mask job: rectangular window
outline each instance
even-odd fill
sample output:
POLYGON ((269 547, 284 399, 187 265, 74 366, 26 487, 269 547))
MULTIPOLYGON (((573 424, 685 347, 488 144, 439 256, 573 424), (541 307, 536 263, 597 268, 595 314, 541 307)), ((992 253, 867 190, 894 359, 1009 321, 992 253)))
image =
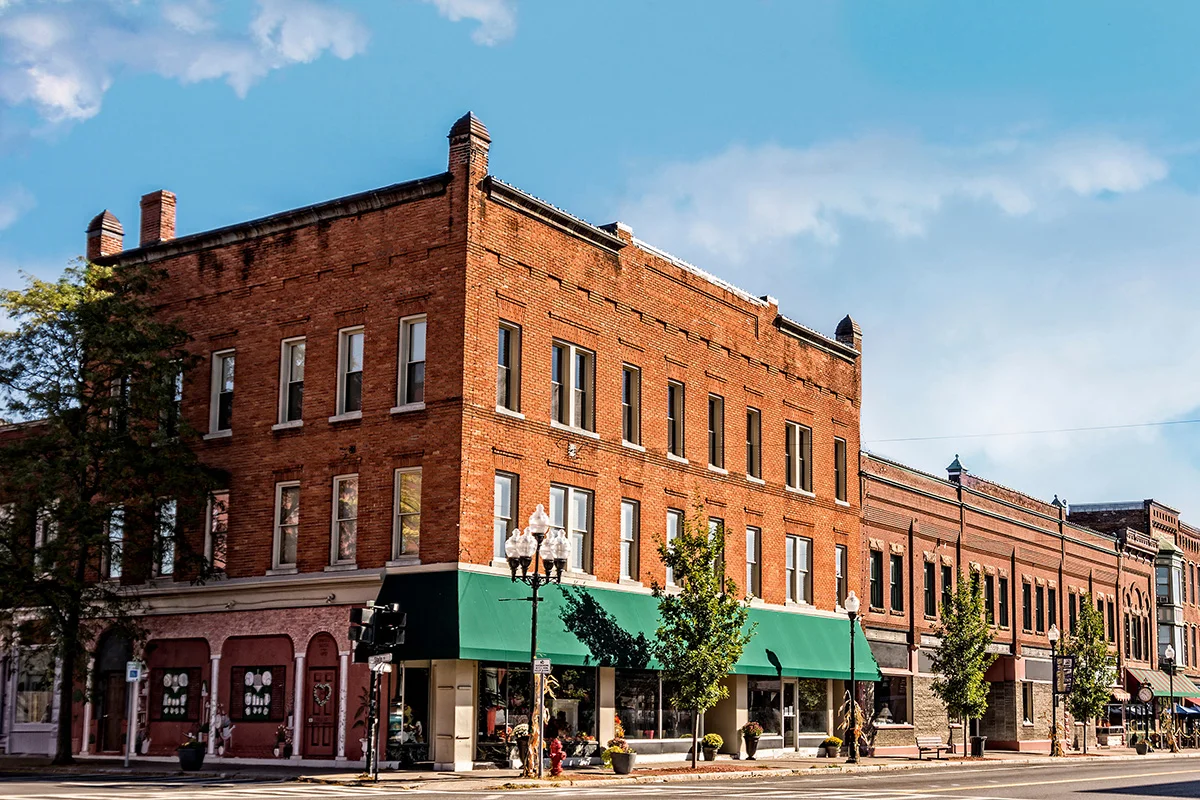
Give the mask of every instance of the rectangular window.
POLYGON ((300 486, 298 482, 285 482, 276 484, 276 496, 274 548, 274 568, 287 568, 296 566, 300 507, 300 486))
POLYGON ((746 527, 746 576, 745 591, 748 596, 761 597, 761 567, 760 560, 761 538, 761 530, 756 527, 746 527))
POLYGON ((621 579, 638 580, 639 574, 640 511, 638 502, 623 498, 621 504, 620 532, 621 540, 620 565, 621 569, 620 574, 621 579))
POLYGON ((212 354, 212 383, 210 403, 210 433, 217 433, 231 430, 233 402, 235 363, 235 351, 230 350, 212 354))
POLYGON ((903 570, 904 564, 903 555, 893 553, 890 557, 890 589, 891 611, 902 612, 904 608, 904 589, 903 570))
MULTIPOLYGON (((402 556, 417 556, 420 552, 422 474, 421 468, 405 468, 395 470, 394 481, 394 518, 392 558, 396 559, 402 556)), ((499 475, 497 475, 497 494, 499 494, 499 475)), ((503 539, 499 545, 503 553, 503 539)), ((507 536, 507 528, 503 534, 507 536)))
POLYGON ((812 548, 811 540, 797 536, 788 535, 786 539, 786 564, 788 600, 799 603, 812 604, 811 568, 812 548))
POLYGON ((1032 585, 1028 582, 1022 582, 1022 629, 1025 631, 1032 631, 1033 627, 1032 585))
POLYGON ((175 564, 177 525, 177 501, 173 499, 160 501, 157 508, 155 558, 155 571, 158 576, 172 576, 175 571, 175 564))
POLYGON ((1069 594, 1069 629, 1072 634, 1076 633, 1077 621, 1077 595, 1073 592, 1069 594))
MULTIPOLYGON (((665 541, 669 547, 674 540, 679 537, 683 524, 683 511, 675 509, 668 509, 667 512, 665 541)), ((667 585, 674 585, 674 574, 672 568, 667 567, 665 577, 667 585)))
POLYGON ((123 569, 124 520, 124 508, 118 507, 111 510, 107 526, 107 546, 103 556, 103 573, 108 579, 118 580, 122 577, 123 569))
POLYGON ((1009 580, 1004 577, 1000 577, 998 582, 1000 595, 999 602, 999 624, 1001 628, 1007 628, 1009 625, 1009 605, 1010 601, 1009 588, 1009 580))
POLYGON ((505 541, 517 526, 515 512, 518 505, 518 475, 498 471, 495 476, 494 487, 494 559, 504 560, 505 556, 505 541))
POLYGON ((593 495, 592 491, 564 485, 552 484, 550 491, 550 506, 549 513, 552 525, 565 531, 570 544, 568 566, 570 570, 592 574, 592 549, 593 495))
POLYGON ((762 479, 761 456, 761 413, 758 409, 748 408, 746 418, 746 472, 747 476, 758 479, 762 479))
POLYGON ((882 680, 874 683, 874 710, 872 714, 872 719, 885 724, 900 725, 906 725, 910 723, 908 711, 909 707, 908 678, 904 676, 883 676, 882 680))
POLYGON ((724 405, 723 398, 717 395, 712 394, 708 395, 708 461, 709 465, 720 469, 724 469, 724 405))
POLYGON ((942 593, 942 606, 948 605, 952 601, 954 573, 951 566, 943 564, 941 567, 942 593))
POLYGON ((1048 589, 1048 626, 1056 626, 1058 621, 1057 614, 1057 590, 1052 587, 1048 589))
POLYGON ((834 441, 835 479, 835 499, 846 503, 848 497, 847 488, 847 455, 846 440, 836 437, 834 441))
POLYGON ((785 427, 785 438, 786 442, 785 457, 786 479, 788 488, 809 492, 812 492, 811 469, 811 444, 812 436, 811 429, 793 422, 786 422, 785 427))
POLYGON ((1113 601, 1109 600, 1107 604, 1108 636, 1109 642, 1115 643, 1116 639, 1115 616, 1115 605, 1113 601))
POLYGON ((521 375, 520 366, 521 344, 521 327, 501 320, 498 330, 497 394, 496 399, 496 407, 516 412, 520 412, 520 389, 521 375))
POLYGON ((553 342, 552 350, 551 379, 552 383, 551 416, 556 423, 594 432, 594 353, 577 346, 563 342, 553 342))
POLYGON ((845 545, 835 545, 836 580, 837 602, 838 607, 842 607, 847 596, 848 584, 848 547, 845 545))
POLYGON ((358 475, 344 475, 333 478, 333 488, 331 546, 331 564, 354 564, 356 559, 357 522, 358 510, 358 475))
POLYGON ((174 362, 171 371, 167 373, 164 379, 171 399, 170 403, 161 413, 161 428, 165 435, 172 438, 178 436, 182 410, 183 370, 179 362, 174 362))
POLYGON ((1039 633, 1045 633, 1045 594, 1044 587, 1040 585, 1036 587, 1035 596, 1035 611, 1036 631, 1039 633))
POLYGON ((205 542, 205 557, 211 569, 220 573, 225 572, 227 560, 227 546, 229 499, 230 495, 228 490, 219 490, 213 492, 209 497, 206 519, 205 542))
POLYGON ((1029 681, 1022 681, 1022 704, 1023 720, 1024 724, 1031 725, 1034 723, 1034 700, 1033 683, 1029 681))
POLYGON ((925 583, 924 590, 924 612, 926 617, 935 617, 937 613, 936 563, 927 560, 924 564, 924 579, 925 583))
MULTIPOLYGON (((52 568, 54 564, 51 556, 46 552, 46 548, 53 543, 57 537, 58 523, 55 517, 57 510, 57 501, 49 507, 41 508, 37 510, 34 526, 34 555, 35 563, 39 568, 46 569, 52 568)), ((0 527, 6 530, 12 524, 15 513, 15 503, 8 503, 0 507, 0 527)))
POLYGON ((627 364, 622 367, 622 436, 624 441, 631 444, 640 445, 641 441, 640 421, 641 373, 639 368, 627 364))
POLYGON ((362 387, 364 363, 364 329, 360 327, 339 330, 338 382, 336 411, 338 416, 362 412, 362 387))
POLYGON ((985 575, 984 582, 984 591, 985 619, 989 625, 995 624, 995 578, 991 575, 985 575))
POLYGON ((283 424, 302 421, 303 405, 306 340, 302 337, 283 340, 281 354, 280 393, 278 423, 283 424))
POLYGON ((17 662, 14 713, 14 722, 20 724, 50 724, 53 720, 53 700, 56 668, 53 647, 40 647, 35 649, 26 649, 19 651, 17 662))
POLYGON ((684 426, 685 401, 684 394, 684 385, 676 381, 668 381, 667 410, 667 447, 668 453, 681 458, 685 457, 684 438, 685 433, 684 426))
POLYGON ((874 609, 883 610, 884 604, 883 575, 883 552, 876 550, 870 550, 870 607, 874 609))
POLYGON ((708 519, 709 539, 710 543, 714 543, 718 551, 716 557, 717 569, 717 573, 723 576, 724 572, 724 550, 726 542, 726 537, 725 524, 723 519, 711 517, 708 519))
POLYGON ((405 406, 423 403, 425 399, 426 334, 427 324, 425 315, 404 318, 400 322, 400 351, 398 405, 405 406))

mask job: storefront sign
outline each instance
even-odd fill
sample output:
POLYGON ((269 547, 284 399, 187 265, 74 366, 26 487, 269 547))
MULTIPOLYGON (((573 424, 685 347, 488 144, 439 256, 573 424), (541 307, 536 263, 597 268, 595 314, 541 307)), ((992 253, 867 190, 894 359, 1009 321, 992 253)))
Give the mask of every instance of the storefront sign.
POLYGON ((1060 694, 1068 694, 1072 692, 1073 688, 1073 675, 1075 663, 1075 656, 1055 656, 1054 661, 1054 691, 1060 694))

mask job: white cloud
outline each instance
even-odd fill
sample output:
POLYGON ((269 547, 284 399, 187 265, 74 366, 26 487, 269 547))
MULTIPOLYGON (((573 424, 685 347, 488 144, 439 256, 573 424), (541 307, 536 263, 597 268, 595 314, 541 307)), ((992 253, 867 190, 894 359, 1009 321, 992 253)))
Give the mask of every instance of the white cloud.
POLYGON ((670 164, 636 181, 620 215, 641 238, 667 248, 753 292, 778 296, 784 313, 829 333, 847 311, 865 328, 863 435, 869 447, 938 473, 958 452, 975 472, 1039 496, 1058 494, 1076 502, 1156 497, 1200 519, 1194 487, 1200 479, 1200 426, 872 444, 878 439, 1069 428, 1200 417, 1200 326, 1193 324, 1194 299, 1200 292, 1200 197, 1169 182, 1170 161, 1153 147, 1104 134, 1052 139, 1024 138, 957 148, 883 137, 838 141, 800 148, 778 146, 738 147, 694 162, 670 164))
POLYGON ((116 0, 60 0, 56 2, 14 2, 0 17, 0 100, 12 106, 30 105, 50 123, 86 119, 98 114, 105 93, 123 72, 149 72, 186 82, 223 79, 241 96, 267 73, 293 64, 311 62, 327 52, 345 60, 363 51, 369 36, 354 14, 319 0, 259 0, 245 30, 221 30, 216 6, 208 0, 150 3, 116 0))
POLYGON ((466 19, 480 23, 472 34, 472 39, 478 44, 491 46, 511 38, 516 32, 516 10, 514 0, 425 0, 436 6, 440 14, 454 23, 466 19))
POLYGON ((34 207, 35 200, 32 194, 22 186, 10 186, 8 187, 0 187, 0 231, 8 228, 19 218, 34 207))

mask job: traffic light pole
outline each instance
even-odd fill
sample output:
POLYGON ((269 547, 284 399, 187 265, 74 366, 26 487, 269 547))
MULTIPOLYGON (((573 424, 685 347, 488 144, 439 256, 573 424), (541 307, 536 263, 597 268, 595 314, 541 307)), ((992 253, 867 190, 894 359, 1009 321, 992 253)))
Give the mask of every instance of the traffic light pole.
POLYGON ((378 694, 379 672, 372 667, 371 672, 369 693, 368 724, 367 728, 368 747, 366 773, 376 780, 378 779, 378 707, 377 700, 378 694))

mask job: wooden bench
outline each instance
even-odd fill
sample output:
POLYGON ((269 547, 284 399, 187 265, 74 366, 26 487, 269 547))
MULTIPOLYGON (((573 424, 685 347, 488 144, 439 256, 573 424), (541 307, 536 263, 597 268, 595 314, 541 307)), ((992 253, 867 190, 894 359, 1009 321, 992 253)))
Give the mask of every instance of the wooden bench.
POLYGON ((918 752, 918 759, 921 760, 924 753, 930 752, 934 752, 940 761, 941 752, 951 752, 951 748, 942 742, 939 736, 934 735, 932 736, 917 736, 916 741, 918 752))

